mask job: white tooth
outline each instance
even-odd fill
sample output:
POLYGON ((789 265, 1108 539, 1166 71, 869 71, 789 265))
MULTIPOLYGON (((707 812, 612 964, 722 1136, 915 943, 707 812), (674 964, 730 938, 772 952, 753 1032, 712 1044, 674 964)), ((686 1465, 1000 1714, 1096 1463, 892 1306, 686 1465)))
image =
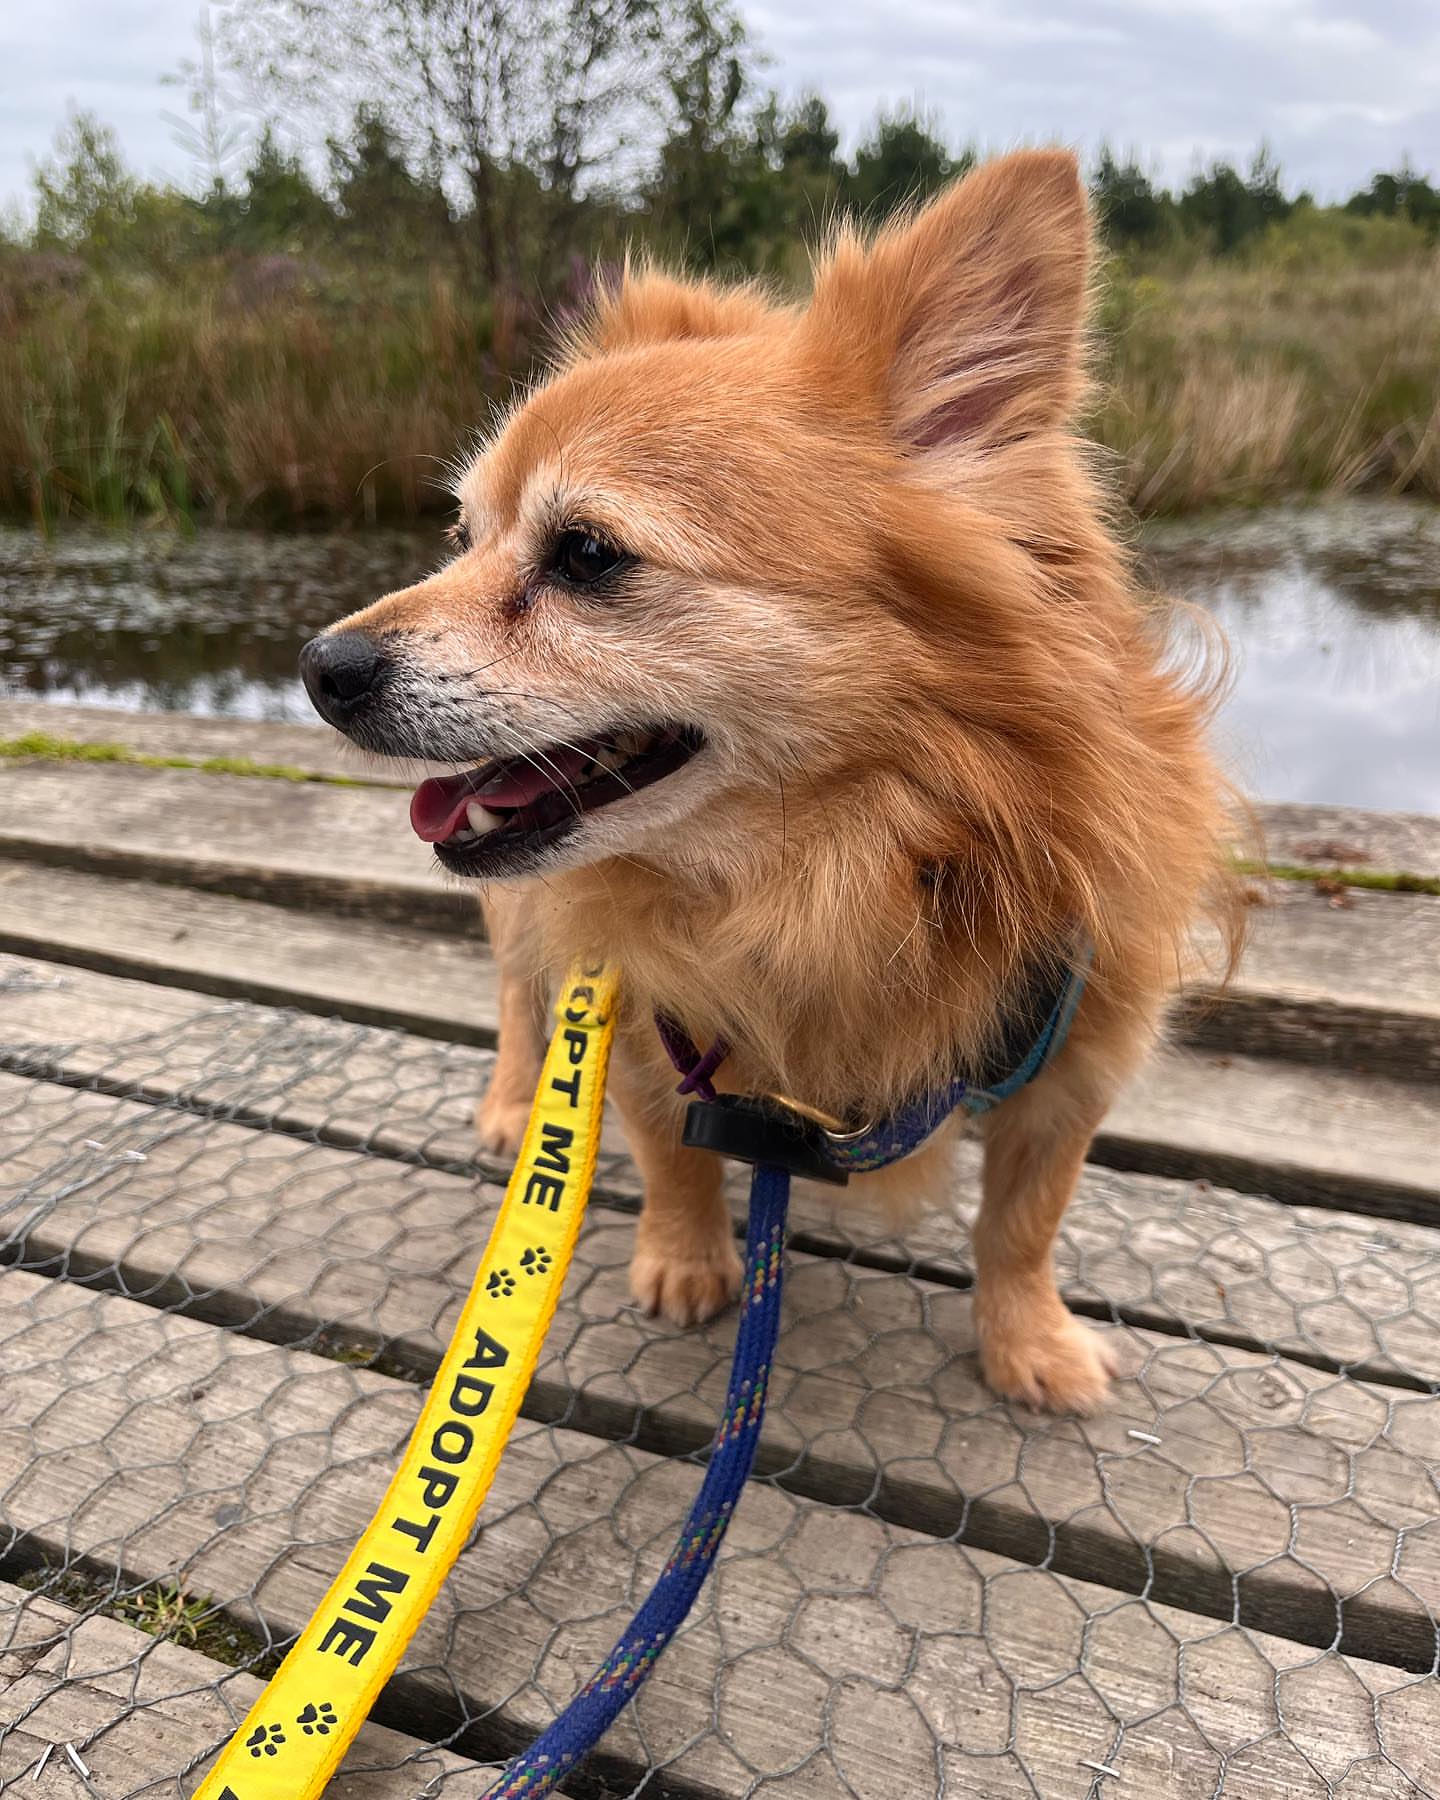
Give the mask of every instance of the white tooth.
POLYGON ((627 754, 618 744, 617 747, 604 749, 597 753, 596 761, 605 769, 614 772, 621 770, 627 759, 627 754))
POLYGON ((487 810, 477 800, 467 803, 466 814, 471 829, 478 835, 482 836, 500 827, 503 822, 501 818, 487 810))

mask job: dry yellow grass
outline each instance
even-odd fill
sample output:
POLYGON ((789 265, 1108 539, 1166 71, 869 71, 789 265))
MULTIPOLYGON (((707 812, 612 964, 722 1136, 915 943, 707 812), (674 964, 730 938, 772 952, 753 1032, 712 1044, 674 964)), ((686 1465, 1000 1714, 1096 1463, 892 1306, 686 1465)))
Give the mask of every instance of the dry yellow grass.
MULTIPOLYGON (((74 268, 53 273, 0 263, 0 513, 50 522, 69 515, 116 520, 147 516, 277 519, 399 518, 446 506, 440 468, 530 367, 544 336, 539 308, 496 307, 439 277, 379 271, 367 280, 270 259, 272 280, 219 264, 165 279, 135 275, 101 280, 74 268)), ((1254 267, 1208 261, 1167 274, 1110 274, 1102 308, 1101 392, 1089 428, 1113 456, 1118 485, 1142 513, 1366 488, 1440 495, 1440 258, 1411 256, 1385 267, 1302 253, 1295 243, 1254 267)))
POLYGON ((1389 268, 1204 265, 1174 277, 1120 278, 1106 295, 1102 398, 1091 423, 1096 438, 1116 455, 1123 490, 1141 512, 1177 512, 1224 502, 1253 502, 1298 493, 1347 492, 1365 488, 1440 495, 1440 259, 1433 256, 1389 268))

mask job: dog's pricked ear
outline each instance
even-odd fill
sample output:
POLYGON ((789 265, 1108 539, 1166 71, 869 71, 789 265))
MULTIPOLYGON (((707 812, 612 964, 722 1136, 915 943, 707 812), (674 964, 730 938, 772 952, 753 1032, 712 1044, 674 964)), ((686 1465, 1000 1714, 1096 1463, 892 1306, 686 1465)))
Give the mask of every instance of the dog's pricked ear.
POLYGON ((681 280, 650 268, 627 267, 618 281, 598 290, 590 313, 571 339, 568 359, 683 339, 713 339, 753 333, 767 324, 773 309, 761 291, 752 287, 721 288, 707 283, 681 280))
POLYGON ((956 184, 908 221, 885 230, 868 249, 854 234, 842 235, 818 272, 809 323, 829 348, 871 373, 894 431, 905 446, 923 451, 998 444, 1063 424, 1074 414, 1083 390, 1083 336, 1091 245, 1090 216, 1075 157, 1063 151, 1028 151, 992 161, 956 184))

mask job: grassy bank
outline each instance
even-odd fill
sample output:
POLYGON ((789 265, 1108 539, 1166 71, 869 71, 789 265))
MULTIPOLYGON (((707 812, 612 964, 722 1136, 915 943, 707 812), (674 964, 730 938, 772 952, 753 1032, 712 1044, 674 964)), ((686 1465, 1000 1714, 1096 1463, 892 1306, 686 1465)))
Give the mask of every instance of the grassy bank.
POLYGON ((1377 491, 1440 497, 1440 259, 1433 256, 1386 267, 1203 263, 1179 274, 1124 277, 1112 285, 1104 305, 1103 387, 1091 430, 1117 456, 1119 480, 1128 499, 1141 513, 1177 513, 1222 503, 1256 503, 1288 496, 1377 491))
MULTIPOLYGON (((172 278, 140 273, 98 276, 73 259, 31 257, 0 265, 0 514, 50 525, 69 517, 119 521, 141 517, 266 521, 407 518, 447 507, 441 468, 538 354, 545 333, 539 306, 495 308, 448 277, 399 274, 362 278, 280 257, 193 265, 172 278)), ((1440 262, 1433 251, 1382 265, 1324 260, 1214 261, 1146 273, 1112 269, 1103 292, 1099 394, 1090 429, 1112 453, 1125 496, 1145 514, 1361 489, 1440 495, 1440 262)))
POLYGON ((265 289, 245 268, 194 268, 172 283, 136 273, 103 280, 80 273, 0 326, 0 511, 47 524, 70 514, 114 523, 136 515, 256 520, 409 518, 448 504, 437 485, 441 459, 456 451, 529 357, 529 336, 483 303, 460 298, 447 280, 419 283, 401 277, 366 292, 329 275, 316 281, 270 258, 272 287, 265 289))

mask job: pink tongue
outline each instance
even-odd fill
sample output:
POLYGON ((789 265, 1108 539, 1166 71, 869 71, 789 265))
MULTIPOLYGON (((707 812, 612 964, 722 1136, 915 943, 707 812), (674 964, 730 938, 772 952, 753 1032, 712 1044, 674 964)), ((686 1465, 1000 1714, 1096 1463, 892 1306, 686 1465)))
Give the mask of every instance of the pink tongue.
POLYGON ((543 795, 573 782, 589 758, 584 747, 550 750, 531 763, 515 761, 483 779, 480 771, 427 779, 415 790, 410 807, 410 820, 415 833, 427 843, 446 840, 466 824, 466 808, 473 799, 488 807, 515 809, 527 805, 543 795))
POLYGON ((493 775, 476 789, 473 796, 488 806, 492 804, 504 808, 518 808, 558 788, 565 788, 573 784, 593 754, 593 749, 584 743, 574 748, 552 748, 542 753, 535 753, 531 761, 516 760, 493 775))

